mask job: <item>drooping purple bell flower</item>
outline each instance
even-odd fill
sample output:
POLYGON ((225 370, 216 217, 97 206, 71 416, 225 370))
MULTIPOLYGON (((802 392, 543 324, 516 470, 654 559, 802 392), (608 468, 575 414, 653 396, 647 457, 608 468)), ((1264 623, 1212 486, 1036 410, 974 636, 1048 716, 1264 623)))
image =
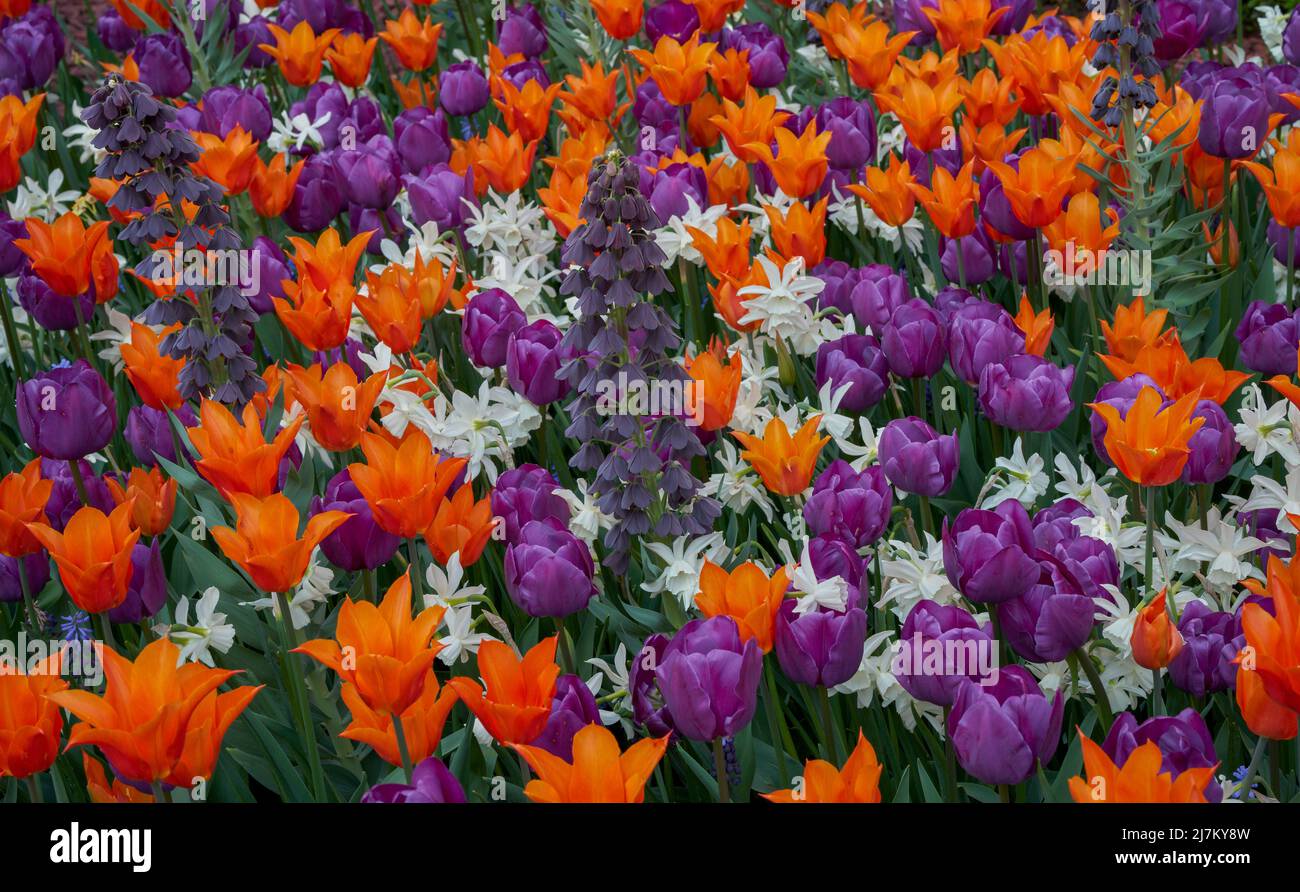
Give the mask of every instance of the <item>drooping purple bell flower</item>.
POLYGON ((523 526, 517 540, 507 546, 504 568, 507 591, 518 606, 531 617, 563 617, 584 608, 597 591, 593 582, 594 566, 590 548, 575 536, 559 521, 550 518, 531 521, 523 526))
POLYGON ((36 374, 19 385, 16 402, 19 430, 25 442, 40 456, 53 459, 79 459, 106 447, 116 429, 116 400, 105 379, 82 358, 73 363, 60 365, 36 374))
POLYGON ((1049 762, 1057 749, 1061 735, 1064 701, 1060 690, 1049 701, 1028 670, 1018 664, 1001 668, 997 683, 986 686, 967 680, 961 682, 947 721, 948 736, 954 747, 958 762, 964 770, 982 782, 990 784, 1018 784, 1034 773, 1036 765, 1049 762))
POLYGON ((1019 432, 1052 431, 1061 424, 1074 408, 1069 394, 1075 372, 1073 365, 1063 369, 1036 355, 1020 354, 1001 362, 986 365, 980 375, 978 398, 980 408, 995 423, 1019 432))
POLYGON ((950 489, 956 477, 959 465, 960 453, 956 436, 952 434, 941 435, 925 421, 915 417, 891 420, 880 436, 878 443, 880 462, 887 478, 897 489, 927 497, 941 496, 950 489))
POLYGON ((673 729, 691 740, 706 741, 734 735, 748 725, 756 711, 758 686, 762 669, 762 652, 757 641, 751 638, 742 644, 735 620, 728 615, 690 621, 678 631, 664 649, 656 670, 658 688, 669 713, 673 729))

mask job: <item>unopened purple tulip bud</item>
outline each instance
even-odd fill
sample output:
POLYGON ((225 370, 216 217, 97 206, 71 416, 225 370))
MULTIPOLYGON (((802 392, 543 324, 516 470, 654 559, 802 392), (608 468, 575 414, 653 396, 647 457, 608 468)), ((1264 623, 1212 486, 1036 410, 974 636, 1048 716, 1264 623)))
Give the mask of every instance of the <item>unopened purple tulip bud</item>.
POLYGON ((158 32, 141 37, 132 53, 139 70, 140 78, 156 95, 171 98, 181 96, 190 88, 192 81, 189 53, 179 35, 167 32, 158 32))
POLYGON ((819 389, 830 380, 832 393, 838 393, 845 384, 850 385, 840 403, 841 410, 852 412, 865 412, 880 401, 888 386, 889 367, 878 341, 871 335, 851 334, 819 345, 816 357, 816 382, 819 389))
POLYGON ((468 303, 462 320, 462 345, 467 355, 476 366, 487 368, 499 368, 506 364, 508 343, 513 335, 528 324, 526 316, 512 297, 503 290, 494 288, 479 292, 472 297, 468 303))
MULTIPOLYGON (((1123 764, 1137 747, 1149 742, 1156 743, 1162 756, 1161 772, 1176 778, 1188 769, 1213 767, 1220 763, 1211 734, 1202 716, 1194 708, 1190 707, 1173 716, 1156 716, 1141 723, 1129 711, 1117 716, 1102 746, 1103 751, 1117 764, 1123 764)), ((1206 800, 1217 803, 1222 801, 1222 787, 1212 779, 1205 789, 1206 800)))
POLYGON ((997 683, 985 687, 973 681, 962 681, 947 721, 947 730, 959 763, 966 772, 987 784, 1018 784, 1031 776, 1038 764, 1046 764, 1053 756, 1060 741, 1064 702, 1061 690, 1049 701, 1029 671, 1018 664, 1001 668, 997 683))
POLYGON ((387 783, 374 786, 363 795, 360 801, 364 803, 435 803, 460 804, 466 801, 464 790, 455 776, 438 758, 430 756, 414 767, 411 784, 387 783))
POLYGON ((803 510, 803 515, 813 535, 831 533, 854 543, 857 548, 868 547, 880 538, 889 521, 893 503, 892 491, 880 466, 874 465, 857 472, 844 460, 836 460, 818 475, 813 487, 813 492, 803 510))
POLYGON ((573 763, 573 737, 584 727, 601 722, 600 712, 594 696, 583 680, 578 675, 562 675, 557 679, 549 718, 543 731, 530 745, 538 747, 567 762, 573 763))
POLYGON ((979 383, 981 373, 988 365, 1003 363, 1024 350, 1025 342, 1024 335, 1007 311, 997 304, 989 301, 974 300, 963 304, 953 311, 947 322, 948 358, 954 372, 963 380, 972 385, 979 383))
POLYGON ((1026 511, 1016 500, 1006 500, 992 510, 972 508, 961 511, 950 527, 945 519, 942 534, 944 566, 949 582, 969 600, 979 603, 998 603, 1022 596, 1039 576, 1038 553, 1033 527, 1026 511))
POLYGON ((1246 643, 1239 618, 1230 613, 1215 611, 1199 600, 1193 600, 1184 607, 1178 621, 1178 630, 1184 639, 1184 646, 1168 667, 1171 680, 1180 689, 1199 698, 1204 698, 1210 693, 1235 688, 1237 667, 1233 662, 1246 643))
POLYGON ((558 521, 549 519, 542 521, 532 521, 524 525, 517 540, 507 547, 504 567, 507 591, 518 606, 531 617, 563 617, 583 609, 597 592, 593 582, 594 564, 589 548, 558 521))
POLYGON ((941 496, 950 489, 956 477, 960 460, 959 446, 955 434, 941 435, 925 421, 913 416, 890 421, 877 442, 880 462, 887 478, 897 489, 927 497, 941 496))
POLYGON ((989 630, 981 627, 970 613, 958 606, 941 605, 929 599, 922 599, 913 606, 901 629, 891 671, 902 687, 916 699, 942 706, 951 706, 963 681, 996 681, 995 646, 989 630))
POLYGON ((678 631, 664 649, 656 672, 658 686, 676 731, 689 739, 703 741, 734 735, 748 725, 756 711, 758 686, 762 669, 762 652, 757 641, 751 638, 742 644, 735 620, 726 615, 690 621, 678 631))
POLYGON ((1240 365, 1266 376, 1290 376, 1296 373, 1298 351, 1300 351, 1300 319, 1283 304, 1255 300, 1248 305, 1235 332, 1240 348, 1238 359, 1240 365))
POLYGON ((895 375, 905 378, 930 378, 941 368, 947 355, 946 335, 942 321, 937 311, 922 299, 914 298, 897 308, 884 328, 881 339, 881 345, 890 369, 895 375))
POLYGON ((448 114, 455 116, 464 116, 476 114, 486 106, 489 99, 489 87, 487 79, 479 65, 471 59, 447 67, 440 78, 439 103, 448 114))
POLYGON ((1020 354, 1001 362, 985 366, 980 375, 978 399, 980 407, 992 421, 1007 428, 1021 432, 1053 430, 1061 424, 1074 408, 1069 394, 1076 369, 1072 366, 1061 368, 1036 355, 1020 354))
POLYGON ((1044 663, 1062 660, 1086 642, 1094 626, 1097 603, 1086 590, 1075 571, 1063 561, 1040 552, 1038 556, 1039 572, 1030 576, 1032 583, 1020 597, 998 603, 996 608, 1001 631, 1007 642, 1018 655, 1031 662, 1044 663))
POLYGON ((74 363, 58 365, 19 384, 17 398, 18 426, 24 441, 40 456, 61 460, 79 459, 106 447, 116 428, 116 400, 105 379, 83 359, 74 363))
POLYGON ((800 684, 830 688, 843 683, 855 674, 861 661, 866 635, 866 614, 860 607, 852 606, 843 611, 819 608, 800 614, 796 614, 794 599, 785 599, 776 618, 774 647, 780 667, 787 677, 800 684))
POLYGON ((1192 435, 1187 445, 1190 453, 1180 478, 1185 482, 1192 484, 1211 484, 1219 482, 1227 476, 1239 451, 1234 426, 1220 405, 1210 400, 1200 400, 1191 416, 1205 419, 1204 425, 1192 435))
POLYGON ((326 558, 337 567, 348 572, 376 569, 390 561, 400 545, 400 539, 379 527, 368 504, 352 481, 349 473, 346 469, 331 477, 322 496, 314 496, 311 505, 313 515, 326 511, 343 511, 352 515, 320 543, 320 547, 326 558))
POLYGON ((524 464, 503 473, 499 476, 490 496, 493 516, 502 519, 507 543, 518 541, 522 528, 531 521, 552 518, 564 525, 568 524, 571 514, 568 503, 558 494, 559 484, 550 472, 534 464, 524 464))

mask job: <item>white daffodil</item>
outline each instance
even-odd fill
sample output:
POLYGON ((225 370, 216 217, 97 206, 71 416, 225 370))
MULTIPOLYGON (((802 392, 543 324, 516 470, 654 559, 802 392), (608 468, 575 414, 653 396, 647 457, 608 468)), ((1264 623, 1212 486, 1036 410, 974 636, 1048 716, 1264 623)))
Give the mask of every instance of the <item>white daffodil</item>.
POLYGON ((602 531, 610 529, 616 519, 600 510, 597 497, 590 491, 586 480, 579 479, 575 482, 579 491, 575 492, 562 488, 557 489, 556 494, 563 498, 570 507, 570 531, 579 538, 590 545, 595 542, 602 531))
POLYGON ((194 603, 195 615, 192 623, 189 618, 190 602, 188 597, 180 597, 174 612, 174 621, 170 626, 162 625, 155 626, 154 631, 160 635, 165 635, 180 646, 177 667, 193 660, 213 668, 212 648, 223 654, 230 650, 235 640, 235 627, 226 622, 226 615, 216 610, 219 598, 217 587, 208 587, 194 603))
POLYGON ((487 273, 475 280, 477 290, 501 289, 514 297, 517 303, 532 322, 543 318, 560 326, 567 321, 564 316, 551 312, 547 302, 555 295, 553 281, 563 275, 563 270, 550 268, 550 262, 545 255, 535 254, 516 258, 500 252, 489 253, 484 257, 487 273))
MULTIPOLYGON (((310 622, 310 615, 317 605, 325 602, 328 597, 335 593, 332 587, 333 573, 329 567, 320 560, 320 551, 318 547, 313 553, 309 567, 303 579, 295 589, 289 601, 290 617, 294 629, 304 629, 310 622)), ((269 596, 242 604, 257 609, 269 609, 276 618, 281 617, 278 598, 269 596)))
POLYGON ((991 490, 980 504, 981 508, 990 510, 1009 499, 1019 501, 1025 508, 1031 508, 1040 497, 1047 492, 1049 484, 1044 458, 1038 453, 1025 457, 1021 438, 1016 437, 1011 457, 998 457, 986 487, 991 490))
POLYGON ((1126 523, 1126 496, 1114 500, 1100 487, 1094 487, 1085 504, 1092 516, 1074 518, 1072 522, 1083 534, 1100 540, 1110 545, 1121 562, 1134 567, 1141 567, 1145 557, 1145 525, 1139 522, 1126 523))
POLYGON ((1279 399, 1270 405, 1265 400, 1261 389, 1256 385, 1252 385, 1245 390, 1239 416, 1241 420, 1234 428, 1238 442, 1251 453, 1254 465, 1261 465, 1272 453, 1277 453, 1288 466, 1300 465, 1300 448, 1297 444, 1296 435, 1297 424, 1300 420, 1300 411, 1286 399, 1279 399))
POLYGON ((77 122, 63 129, 62 133, 71 149, 77 149, 79 160, 82 164, 98 163, 106 154, 105 150, 94 147, 93 142, 99 131, 83 123, 81 119, 84 108, 74 100, 69 118, 77 122))
POLYGON ((424 607, 438 606, 448 608, 455 606, 460 602, 483 595, 486 590, 483 585, 463 585, 465 575, 458 550, 452 554, 447 561, 445 570, 436 563, 431 563, 425 571, 426 582, 429 590, 424 596, 424 607))
POLYGON ((757 323, 764 334, 784 341, 795 354, 812 355, 825 340, 837 335, 833 324, 828 318, 819 318, 814 308, 815 299, 826 286, 822 279, 806 274, 803 257, 796 257, 780 268, 767 256, 759 256, 757 261, 764 271, 768 284, 743 286, 738 293, 745 300, 746 314, 738 321, 742 324, 757 323))
POLYGON ((267 138, 267 147, 275 153, 298 151, 309 145, 319 149, 324 148, 325 138, 320 130, 332 119, 332 113, 327 112, 319 118, 312 120, 304 111, 292 116, 287 112, 273 122, 273 133, 267 138))
POLYGON ((844 611, 847 605, 848 587, 846 580, 839 576, 832 576, 825 579, 818 579, 813 567, 809 541, 805 541, 800 559, 797 564, 786 568, 791 584, 791 594, 797 598, 794 611, 801 614, 821 608, 825 608, 836 611, 844 611))
POLYGON ((908 542, 900 540, 887 540, 880 545, 880 574, 885 583, 878 606, 888 607, 901 619, 905 619, 917 602, 925 598, 945 605, 957 602, 959 594, 949 581, 944 568, 941 543, 933 536, 926 532, 924 551, 920 550, 908 542))
POLYGON ((443 647, 439 650, 438 658, 444 665, 451 666, 458 662, 465 663, 472 654, 478 654, 479 648, 484 641, 495 640, 491 635, 473 631, 474 620, 472 604, 462 604, 449 607, 443 617, 444 635, 438 638, 438 643, 443 647))
POLYGON ((1213 507, 1207 512, 1204 530, 1198 521, 1187 524, 1180 523, 1172 515, 1166 514, 1166 525, 1169 531, 1156 534, 1163 545, 1171 551, 1175 571, 1191 571, 1208 564, 1205 576, 1207 584, 1220 592, 1230 589, 1246 578, 1264 579, 1264 575, 1254 563, 1244 559, 1253 556, 1267 544, 1249 534, 1240 524, 1227 522, 1222 518, 1219 508, 1213 507))
POLYGON ((726 205, 715 205, 702 210, 692 196, 687 194, 688 211, 683 215, 673 215, 654 234, 655 240, 666 256, 663 266, 670 266, 680 258, 693 265, 700 265, 704 258, 694 246, 693 237, 687 228, 694 228, 706 233, 711 238, 716 237, 718 220, 727 214, 729 209, 726 205))
MULTIPOLYGON (((125 367, 120 348, 122 344, 130 343, 133 319, 107 304, 103 306, 109 322, 108 327, 92 333, 90 339, 104 344, 97 354, 101 360, 111 365, 116 372, 120 372, 125 367)), ((157 326, 149 326, 156 333, 161 329, 157 326)))
POLYGON ((1283 37, 1289 18, 1289 13, 1285 13, 1277 5, 1257 6, 1256 14, 1260 35, 1273 61, 1280 63, 1285 61, 1282 49, 1283 37))
POLYGON ((29 176, 18 186, 13 198, 8 202, 9 216, 17 220, 32 217, 51 222, 67 212, 82 194, 75 190, 62 190, 64 179, 64 172, 56 167, 48 174, 48 182, 44 185, 29 176))
POLYGON ((410 270, 414 269, 417 256, 426 264, 438 263, 446 270, 457 261, 457 257, 453 231, 440 232, 436 223, 430 220, 417 228, 411 220, 403 220, 409 233, 405 249, 390 238, 384 238, 379 245, 385 263, 372 264, 371 271, 379 273, 390 264, 397 264, 410 270))
POLYGON ((1258 474, 1251 478, 1252 493, 1241 506, 1239 511, 1244 512, 1263 509, 1268 510, 1278 510, 1277 525, 1279 532, 1285 535, 1293 535, 1299 532, 1289 519, 1289 514, 1300 514, 1300 465, 1288 467, 1284 483, 1279 482, 1266 475, 1258 474))
POLYGON ((662 567, 659 576, 643 583, 643 590, 649 594, 669 594, 677 598, 684 608, 690 608, 699 589, 699 578, 705 559, 718 563, 728 549, 721 533, 712 533, 701 537, 684 536, 676 538, 671 546, 657 542, 646 542, 643 547, 658 560, 662 567))
POLYGON ((858 708, 869 709, 878 697, 882 706, 896 711, 905 727, 910 731, 915 729, 918 714, 938 732, 943 733, 943 710, 939 706, 915 700, 901 685, 892 673, 896 651, 895 633, 890 629, 870 636, 865 643, 862 659, 858 670, 849 680, 831 689, 832 693, 853 696, 858 708))
POLYGON ((701 495, 715 497, 726 510, 742 513, 751 505, 756 505, 769 523, 775 514, 771 498, 750 464, 739 457, 738 449, 728 440, 721 440, 715 458, 722 465, 722 470, 713 474, 701 489, 701 495))
POLYGON ((1099 480, 1082 457, 1077 468, 1066 455, 1058 453, 1055 458, 1054 465, 1057 475, 1056 492, 1065 498, 1073 499, 1085 505, 1093 498, 1095 489, 1102 488, 1102 483, 1114 477, 1115 468, 1108 469, 1099 480))
POLYGON ((525 199, 519 190, 503 197, 490 188, 484 201, 478 206, 469 205, 469 224, 465 230, 465 241, 482 254, 496 253, 514 261, 533 256, 548 256, 557 245, 557 235, 542 207, 525 199))

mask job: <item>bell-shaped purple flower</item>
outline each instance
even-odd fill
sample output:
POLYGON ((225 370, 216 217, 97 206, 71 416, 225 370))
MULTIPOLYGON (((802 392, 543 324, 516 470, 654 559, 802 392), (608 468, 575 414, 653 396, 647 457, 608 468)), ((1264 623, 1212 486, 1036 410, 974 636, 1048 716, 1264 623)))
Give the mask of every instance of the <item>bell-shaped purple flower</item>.
POLYGON ((559 522, 549 519, 531 521, 522 527, 518 539, 507 547, 504 568, 507 591, 518 606, 530 616, 564 617, 584 608, 597 591, 593 582, 594 566, 590 549, 559 522))
POLYGON ((19 384, 16 400, 19 430, 25 442, 40 456, 53 459, 79 459, 106 447, 116 429, 116 400, 105 379, 84 360, 79 359, 75 363, 58 365, 19 384))
POLYGON ((1001 668, 997 683, 985 687, 973 681, 962 681, 947 721, 948 736, 954 747, 958 762, 965 771, 986 784, 1018 784, 1033 774, 1037 765, 1049 763, 1060 742, 1064 700, 1059 689, 1049 701, 1029 671, 1018 664, 1001 668))
POLYGON ((887 478, 898 489, 921 496, 932 497, 943 495, 950 489, 956 477, 959 465, 960 453, 956 435, 941 435, 925 421, 915 417, 891 420, 880 436, 878 443, 880 462, 887 478))
POLYGON ((930 305, 920 298, 913 298, 897 308, 883 329, 881 345, 890 369, 895 375, 905 378, 930 378, 943 366, 947 352, 946 335, 941 317, 930 305))
POLYGON ((488 368, 499 368, 507 363, 507 347, 512 336, 528 324, 526 316, 512 297, 503 290, 494 288, 478 292, 468 301, 462 322, 462 345, 467 355, 476 366, 488 368))
POLYGON ((946 707, 952 705, 963 680, 993 683, 997 680, 996 645, 988 629, 981 627, 969 612, 958 606, 942 605, 928 599, 922 599, 913 606, 902 626, 890 672, 907 692, 916 699, 946 707))
POLYGON ((752 720, 756 711, 758 686, 762 669, 762 652, 756 640, 750 639, 742 644, 736 621, 727 615, 690 621, 678 631, 664 649, 656 670, 657 684, 675 731, 692 740, 707 741, 736 734, 752 720))
POLYGON ((847 384, 849 388, 841 399, 840 409, 851 412, 865 412, 878 403, 887 389, 889 369, 888 364, 876 338, 870 335, 849 334, 838 339, 821 344, 817 350, 815 372, 818 389, 830 380, 833 395, 847 384))
POLYGON ((947 322, 948 358, 954 372, 970 385, 978 384, 983 369, 992 364, 1004 363, 1012 357, 1023 352, 1025 343, 1024 334, 1004 308, 990 301, 975 300, 963 304, 950 314, 947 322))
POLYGON ((1002 634, 1015 652, 1030 662, 1046 663, 1062 660, 1086 642, 1094 625, 1097 606, 1074 570, 1064 562, 1040 552, 1038 556, 1039 572, 1030 576, 1031 583, 1025 593, 1016 598, 999 603, 996 608, 1002 634))
POLYGON ((978 398, 980 408, 995 423, 1017 431, 1051 431, 1060 425, 1074 408, 1069 393, 1076 372, 1073 366, 1061 368, 1036 355, 1020 354, 1005 361, 985 366, 980 375, 978 398))
POLYGON ((998 603, 1022 596, 1038 577, 1037 548, 1033 528, 1027 513, 1019 502, 1013 499, 1002 502, 993 510, 972 508, 961 511, 950 527, 945 518, 942 534, 944 566, 949 582, 969 600, 979 603, 998 603))
POLYGON ((836 460, 817 476, 811 496, 803 509, 803 516, 814 536, 829 532, 854 543, 857 548, 868 547, 880 538, 889 520, 893 503, 892 491, 880 467, 874 464, 857 473, 846 461, 836 460))

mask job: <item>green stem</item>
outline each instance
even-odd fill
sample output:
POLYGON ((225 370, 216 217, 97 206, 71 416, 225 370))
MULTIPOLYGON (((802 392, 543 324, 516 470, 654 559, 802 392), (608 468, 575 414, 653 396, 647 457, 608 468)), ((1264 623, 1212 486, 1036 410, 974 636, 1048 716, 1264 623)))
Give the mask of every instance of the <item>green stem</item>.
POLYGON ((32 803, 39 804, 43 803, 44 801, 39 782, 35 774, 31 774, 26 779, 30 799, 32 803))
POLYGON ((310 709, 305 696, 302 679, 294 668, 292 654, 296 634, 292 628, 291 612, 288 598, 284 592, 276 592, 275 597, 280 615, 280 636, 283 649, 284 667, 289 685, 289 691, 305 753, 308 758, 313 790, 318 801, 324 801, 325 783, 318 750, 310 719, 310 709))
POLYGON ((833 722, 828 689, 824 686, 818 685, 817 689, 821 719, 823 726, 827 756, 830 761, 837 766, 841 765, 844 757, 840 744, 838 729, 833 722))
MULTIPOLYGON (((797 751, 790 732, 778 694, 774 672, 770 661, 766 661, 764 669, 769 699, 775 712, 777 721, 781 731, 781 744, 792 759, 797 762, 797 751)), ((774 740, 774 747, 778 744, 774 740)))
POLYGON ((1261 736, 1258 740, 1252 754, 1251 760, 1246 770, 1240 791, 1240 799, 1243 803, 1252 801, 1250 797, 1251 789, 1267 744, 1269 739, 1261 736))
POLYGON ((730 803, 730 792, 727 777, 726 764, 723 749, 722 737, 713 739, 713 749, 715 768, 717 779, 718 803, 730 803))
POLYGON ((413 592, 418 603, 423 603, 423 577, 418 552, 417 540, 413 537, 407 540, 407 548, 413 592))
POLYGON ((393 714, 392 718, 395 735, 405 777, 408 785, 413 784, 413 766, 401 717, 393 714))
POLYGON ((1081 649, 1076 651, 1080 665, 1092 688, 1103 732, 1108 734, 1112 721, 1113 713, 1102 681, 1089 655, 1081 649))
POLYGON ((1144 575, 1143 584, 1148 589, 1152 588, 1151 581, 1152 577, 1154 550, 1154 534, 1157 488, 1153 486, 1148 488, 1146 518, 1146 540, 1144 564, 1144 575))
POLYGON ((26 379, 25 359, 22 352, 14 321, 11 300, 6 286, 0 280, 0 316, 3 320, 3 327, 9 355, 14 365, 17 379, 21 381, 26 379))

